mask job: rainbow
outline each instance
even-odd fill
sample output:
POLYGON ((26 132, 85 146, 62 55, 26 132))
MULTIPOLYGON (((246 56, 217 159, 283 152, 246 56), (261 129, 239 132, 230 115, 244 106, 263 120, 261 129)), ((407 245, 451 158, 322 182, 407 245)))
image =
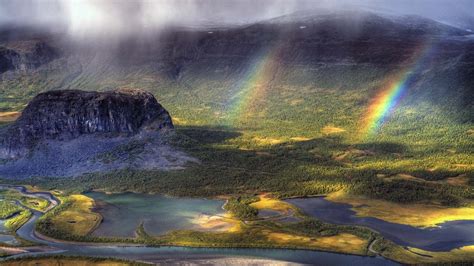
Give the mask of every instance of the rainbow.
POLYGON ((361 124, 359 136, 362 139, 370 138, 376 135, 382 126, 389 118, 398 105, 400 101, 406 93, 408 88, 415 84, 416 78, 425 67, 429 60, 430 56, 433 52, 434 45, 430 42, 426 42, 416 50, 409 63, 408 62, 408 67, 391 76, 388 80, 384 82, 384 86, 371 101, 361 120, 361 124))
POLYGON ((234 87, 230 92, 237 92, 232 96, 230 107, 228 113, 229 116, 228 123, 235 126, 249 121, 249 119, 264 112, 271 83, 277 72, 279 58, 281 54, 281 45, 274 45, 274 46, 264 49, 254 57, 253 61, 244 73, 243 77, 234 87))

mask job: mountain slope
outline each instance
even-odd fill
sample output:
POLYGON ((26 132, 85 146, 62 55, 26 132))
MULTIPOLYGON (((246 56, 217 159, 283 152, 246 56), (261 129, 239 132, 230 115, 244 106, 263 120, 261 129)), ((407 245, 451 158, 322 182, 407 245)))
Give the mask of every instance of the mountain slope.
MULTIPOLYGON (((183 194, 213 195, 246 191, 274 191, 287 195, 313 195, 344 189, 353 193, 397 201, 436 201, 445 204, 460 204, 473 195, 469 183, 473 176, 473 134, 474 42, 464 31, 419 17, 397 17, 368 13, 342 14, 294 15, 234 28, 205 30, 170 29, 144 39, 132 38, 116 43, 93 43, 66 45, 68 41, 56 36, 37 40, 57 49, 61 56, 34 69, 6 71, 1 76, 0 93, 5 100, 0 107, 2 111, 21 111, 25 103, 38 92, 53 89, 81 88, 88 90, 106 90, 110 88, 139 88, 151 91, 171 114, 179 137, 176 144, 203 162, 180 172, 121 171, 107 179, 95 176, 77 180, 76 185, 126 190, 132 183, 137 190, 183 194), (447 180, 459 176, 468 180, 461 186, 450 185, 447 180), (416 177, 411 179, 396 178, 399 174, 416 177), (391 103, 379 108, 372 107, 379 103, 391 103), (388 94, 397 96, 383 100, 388 94), (382 109, 386 114, 374 113, 382 109)), ((1 44, 11 48, 11 41, 1 44)), ((17 44, 26 41, 18 38, 17 44)))

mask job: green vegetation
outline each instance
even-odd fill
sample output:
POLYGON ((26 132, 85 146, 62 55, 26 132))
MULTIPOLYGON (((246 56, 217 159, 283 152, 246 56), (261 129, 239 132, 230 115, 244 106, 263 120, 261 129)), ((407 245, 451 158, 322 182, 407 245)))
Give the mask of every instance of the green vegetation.
POLYGON ((3 200, 1 201, 0 202, 0 219, 6 219, 17 213, 18 213, 23 209, 17 205, 13 203, 8 201, 3 200))
POLYGON ((122 157, 126 156, 128 159, 138 156, 143 152, 145 147, 145 143, 141 141, 133 141, 131 142, 117 147, 112 150, 99 155, 96 159, 97 160, 103 163, 109 163, 117 159, 119 156, 122 157))
POLYGON ((64 236, 79 237, 86 236, 96 228, 101 223, 102 217, 98 214, 91 211, 94 205, 93 200, 83 195, 71 195, 69 196, 61 197, 61 205, 55 208, 41 217, 38 221, 37 226, 37 230, 42 233, 57 238, 64 239, 64 236))
POLYGON ((32 215, 31 211, 24 209, 19 213, 19 214, 9 219, 5 222, 5 226, 12 232, 14 232, 19 229, 22 225, 28 221, 32 215))
POLYGON ((338 233, 322 235, 318 234, 307 234, 303 233, 299 230, 292 231, 279 224, 259 222, 252 226, 246 227, 239 232, 227 233, 200 232, 196 231, 184 230, 176 231, 161 237, 157 237, 149 244, 156 245, 161 245, 165 244, 180 245, 200 247, 245 247, 268 248, 285 248, 325 250, 364 255, 367 254, 368 239, 362 238, 354 235, 350 233, 346 233, 344 229, 336 230, 338 233))
MULTIPOLYGON (((2 198, 3 198, 0 202, 0 219, 6 219, 5 223, 5 227, 12 232, 14 232, 19 228, 26 222, 28 221, 32 214, 29 210, 13 202, 19 199, 15 193, 10 193, 10 191, 1 191, 2 198)), ((19 202, 23 205, 22 201, 19 202)))
POLYGON ((143 263, 117 259, 113 258, 101 258, 89 257, 73 256, 56 255, 52 256, 38 256, 26 258, 19 258, 9 259, 1 263, 2 265, 7 266, 11 265, 12 266, 22 265, 23 266, 32 266, 43 265, 47 266, 64 265, 72 265, 95 266, 99 265, 106 266, 139 266, 150 265, 143 263))
POLYGON ((235 217, 242 220, 249 220, 254 219, 257 217, 258 211, 256 208, 249 206, 249 204, 258 200, 259 199, 251 198, 247 198, 239 197, 237 198, 232 198, 228 199, 224 207, 224 209, 228 211, 235 217))
POLYGON ((14 190, 0 190, 0 194, 3 198, 11 200, 15 200, 19 202, 20 204, 29 208, 41 211, 45 211, 49 206, 49 201, 45 199, 34 197, 30 197, 23 195, 19 192, 14 190))
POLYGON ((456 207, 465 205, 465 200, 474 200, 474 188, 472 187, 456 186, 445 184, 430 183, 404 180, 390 181, 385 181, 378 179, 369 180, 362 180, 351 192, 355 194, 364 195, 374 198, 403 203, 430 202, 438 202, 446 206, 452 206, 456 207))
MULTIPOLYGON (((38 232, 58 239, 98 242, 131 242, 158 245, 170 244, 194 246, 243 247, 288 247, 322 249, 368 255, 368 245, 375 239, 374 249, 384 256, 407 263, 432 262, 427 256, 442 256, 444 261, 464 259, 472 249, 457 251, 460 259, 448 254, 429 254, 421 256, 397 246, 365 228, 334 225, 303 217, 300 223, 285 224, 255 219, 259 209, 275 205, 271 202, 255 202, 253 197, 236 196, 270 192, 280 198, 328 194, 342 191, 350 197, 378 203, 364 210, 389 220, 406 210, 432 223, 451 215, 448 219, 459 219, 459 210, 447 206, 472 208, 474 201, 474 110, 470 98, 473 81, 455 73, 456 68, 431 69, 405 96, 375 135, 366 137, 361 130, 370 103, 398 70, 374 64, 332 64, 305 66, 290 64, 276 68, 271 81, 264 81, 249 88, 238 87, 246 77, 220 68, 235 62, 219 61, 215 68, 205 60, 186 60, 185 70, 178 79, 170 78, 155 64, 127 64, 111 67, 84 58, 81 63, 68 62, 68 68, 48 67, 2 80, 0 87, 0 112, 21 111, 29 100, 41 91, 57 88, 76 88, 88 90, 105 90, 123 87, 150 90, 170 113, 176 126, 176 135, 166 141, 202 161, 179 171, 139 171, 128 169, 105 173, 90 174, 70 179, 39 177, 18 181, 6 179, 2 183, 15 182, 37 185, 45 189, 59 189, 71 194, 95 189, 118 192, 126 191, 163 193, 181 196, 210 196, 233 195, 226 207, 237 219, 248 220, 238 231, 230 233, 176 231, 162 237, 150 236, 141 224, 137 229, 138 238, 98 238, 88 234, 97 222, 88 207, 79 207, 66 197, 61 205, 44 215, 38 222, 38 232), (262 93, 245 98, 244 92, 260 89, 262 93), (447 182, 459 177, 466 181, 459 183, 447 182), (82 223, 82 215, 93 219, 82 223), (441 208, 427 209, 425 204, 441 208), (241 100, 246 102, 239 111, 241 100), (410 178, 393 178, 402 175, 410 178), (385 210, 393 210, 388 216, 385 210)), ((113 160, 117 154, 127 154, 144 148, 133 143, 96 158, 103 163, 113 160)), ((413 216, 398 219, 410 224, 427 225, 413 216)), ((25 219, 29 212, 23 211, 15 219, 25 219)), ((1 130, 10 121, 0 121, 1 130)), ((36 208, 46 209, 40 202, 36 208)), ((246 72, 244 66, 236 72, 246 72)), ((18 198, 25 205, 30 204, 18 198)))
MULTIPOLYGON (((203 73, 204 65, 190 65, 186 77, 179 81, 167 79, 147 66, 143 65, 136 68, 132 66, 119 72, 103 69, 101 76, 81 71, 66 73, 45 69, 17 80, 5 80, 0 92, 12 99, 4 106, 4 111, 17 111, 38 92, 61 84, 66 75, 71 86, 88 90, 103 90, 111 88, 129 87, 145 89, 154 93, 161 104, 170 112, 176 126, 176 135, 169 142, 199 159, 202 163, 191 165, 183 171, 146 171, 122 170, 111 173, 90 174, 70 180, 43 177, 27 180, 26 183, 76 192, 88 190, 92 188, 113 191, 161 192, 175 195, 204 196, 274 192, 283 197, 325 194, 343 189, 352 194, 403 203, 429 201, 444 205, 459 206, 469 204, 473 198, 472 183, 474 179, 474 128, 471 105, 462 105, 461 92, 467 88, 450 88, 451 98, 442 93, 444 84, 426 83, 426 90, 408 92, 404 99, 376 135, 366 137, 360 133, 369 103, 384 85, 391 71, 375 66, 329 66, 308 71, 295 66, 285 66, 270 84, 260 84, 264 93, 260 98, 249 98, 246 102, 247 108, 235 111, 241 95, 234 85, 242 78, 234 75, 222 77, 203 73), (404 174, 415 176, 418 180, 392 181, 377 177, 404 174), (468 181, 466 186, 457 186, 443 181, 455 176, 464 176, 468 181), (422 95, 421 91, 431 91, 430 95, 422 95)), ((97 159, 107 162, 112 153, 97 159)), ((130 147, 121 147, 121 152, 127 152, 130 147)))
POLYGON ((252 210, 263 209, 279 210, 288 215, 296 216, 300 221, 291 223, 280 222, 270 219, 257 219, 249 221, 247 214, 240 217, 241 225, 238 229, 226 232, 209 231, 177 230, 161 236, 154 236, 147 233, 142 223, 137 228, 135 238, 104 237, 97 237, 90 235, 90 229, 86 231, 82 230, 84 224, 90 224, 90 218, 67 225, 68 221, 73 218, 77 220, 77 216, 92 216, 90 199, 82 195, 61 196, 61 205, 48 212, 40 218, 36 229, 41 233, 54 238, 66 240, 105 243, 114 243, 118 242, 144 244, 152 246, 173 245, 199 247, 239 247, 312 249, 363 255, 369 255, 380 254, 388 258, 405 263, 424 263, 440 261, 447 262, 465 260, 473 257, 474 246, 465 247, 447 252, 430 252, 411 248, 405 249, 386 240, 379 234, 367 228, 356 226, 338 225, 326 223, 303 215, 292 206, 284 203, 268 194, 263 194, 258 196, 242 196, 228 199, 231 204, 229 210, 233 213, 233 217, 247 206, 252 210))

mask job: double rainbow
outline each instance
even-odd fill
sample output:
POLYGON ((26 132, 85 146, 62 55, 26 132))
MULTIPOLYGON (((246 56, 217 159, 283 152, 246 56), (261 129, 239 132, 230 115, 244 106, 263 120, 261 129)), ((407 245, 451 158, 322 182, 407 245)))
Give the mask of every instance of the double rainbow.
POLYGON ((384 86, 371 101, 364 115, 361 120, 360 135, 359 133, 360 138, 365 139, 375 136, 379 131, 382 126, 389 118, 409 88, 415 84, 418 76, 426 68, 426 64, 430 62, 430 56, 433 52, 434 46, 431 42, 426 42, 418 48, 412 57, 406 68, 396 74, 391 76, 388 80, 384 82, 384 86))
MULTIPOLYGON (((234 87, 230 92, 235 93, 231 99, 228 114, 227 124, 235 126, 248 122, 252 118, 264 111, 273 80, 278 72, 279 63, 282 52, 282 44, 276 44, 261 51, 254 59, 238 83, 234 87)), ((422 70, 426 68, 426 64, 430 62, 431 55, 434 49, 434 45, 431 41, 427 41, 417 49, 407 64, 407 67, 392 76, 383 83, 385 84, 382 88, 371 101, 361 120, 361 126, 359 132, 360 138, 369 138, 376 135, 382 126, 389 118, 405 94, 408 88, 415 84, 418 76, 422 70)))

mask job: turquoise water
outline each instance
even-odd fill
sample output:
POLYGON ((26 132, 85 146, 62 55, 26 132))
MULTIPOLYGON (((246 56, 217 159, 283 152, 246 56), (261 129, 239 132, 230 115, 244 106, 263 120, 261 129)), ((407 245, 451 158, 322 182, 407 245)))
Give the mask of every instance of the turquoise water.
MULTIPOLYGON (((34 233, 34 226, 37 220, 43 215, 39 211, 31 210, 33 214, 32 218, 17 231, 18 236, 29 241, 46 245, 54 249, 50 251, 29 253, 11 256, 12 257, 19 257, 41 255, 53 255, 57 254, 85 256, 110 257, 139 260, 153 263, 178 264, 187 260, 200 259, 206 260, 216 258, 243 257, 275 259, 281 262, 287 262, 291 264, 344 265, 355 265, 359 266, 374 265, 398 265, 398 264, 380 257, 367 257, 315 251, 283 249, 227 248, 201 248, 167 247, 123 246, 94 244, 90 245, 83 243, 79 244, 63 242, 58 242, 40 238, 34 233)), ((117 204, 114 207, 125 209, 136 213, 135 207, 149 211, 155 207, 156 201, 163 202, 172 199, 161 196, 126 193, 117 195, 107 195, 100 193, 89 193, 89 197, 102 198, 107 205, 117 204)), ((181 199, 171 203, 175 206, 184 205, 194 213, 199 212, 195 208, 209 209, 219 211, 222 201, 213 201, 198 199, 181 199)), ((44 197, 49 196, 51 202, 57 205, 57 199, 51 195, 24 192, 29 194, 44 197)), ((164 211, 168 208, 157 208, 164 211)), ((14 188, 24 191, 24 188, 14 188)), ((104 205, 103 211, 107 209, 104 205)))
POLYGON ((208 215, 213 215, 223 213, 222 206, 225 201, 194 198, 182 198, 168 197, 161 195, 140 194, 132 193, 108 194, 97 192, 85 193, 85 195, 92 198, 97 201, 98 205, 97 212, 101 213, 104 219, 100 226, 93 233, 93 235, 100 236, 116 236, 120 237, 133 236, 138 225, 143 221, 146 232, 153 235, 161 235, 171 230, 182 229, 191 229, 197 227, 192 221, 203 214, 208 215))

